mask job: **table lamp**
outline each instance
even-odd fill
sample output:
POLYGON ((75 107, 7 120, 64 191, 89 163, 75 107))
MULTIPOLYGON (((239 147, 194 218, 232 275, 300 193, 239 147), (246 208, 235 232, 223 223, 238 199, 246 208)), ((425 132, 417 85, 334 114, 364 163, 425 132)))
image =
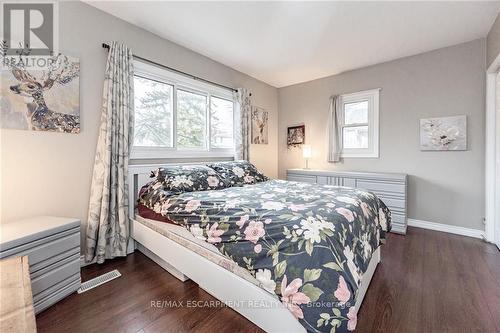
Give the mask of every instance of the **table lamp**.
POLYGON ((303 145, 302 147, 303 157, 305 160, 305 168, 303 169, 309 169, 308 164, 309 157, 310 159, 312 155, 311 145, 303 145))

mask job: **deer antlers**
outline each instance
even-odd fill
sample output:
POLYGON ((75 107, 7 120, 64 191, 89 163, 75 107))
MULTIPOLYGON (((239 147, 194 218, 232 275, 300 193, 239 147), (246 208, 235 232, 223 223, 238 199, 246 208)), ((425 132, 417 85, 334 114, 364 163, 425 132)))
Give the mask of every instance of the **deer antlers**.
POLYGON ((39 81, 29 73, 26 67, 26 61, 23 60, 23 56, 28 57, 31 51, 28 46, 17 52, 20 60, 8 59, 7 56, 8 44, 4 41, 0 41, 0 54, 3 59, 3 65, 9 68, 16 79, 20 81, 33 81, 40 82, 43 89, 50 89, 56 81, 63 86, 79 75, 79 64, 70 61, 68 57, 60 54, 47 58, 48 69, 44 71, 41 80, 39 81))
POLYGON ((53 57, 51 62, 49 66, 49 70, 45 72, 42 80, 44 89, 50 89, 53 85, 56 82, 62 85, 69 83, 71 80, 79 75, 79 64, 69 61, 67 56, 59 54, 57 57, 53 57))

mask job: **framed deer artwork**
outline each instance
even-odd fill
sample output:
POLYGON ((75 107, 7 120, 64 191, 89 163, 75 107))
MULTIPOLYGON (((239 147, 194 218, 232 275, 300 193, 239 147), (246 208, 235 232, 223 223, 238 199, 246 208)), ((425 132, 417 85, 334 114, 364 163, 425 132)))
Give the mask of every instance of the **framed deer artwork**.
POLYGON ((80 133, 79 80, 79 60, 62 55, 58 55, 52 58, 47 68, 43 70, 35 70, 27 69, 22 61, 8 64, 7 69, 0 72, 1 106, 0 123, 2 128, 72 133, 80 133))
POLYGON ((268 144, 268 123, 269 117, 267 111, 261 108, 257 107, 252 107, 251 126, 251 140, 252 144, 268 144))

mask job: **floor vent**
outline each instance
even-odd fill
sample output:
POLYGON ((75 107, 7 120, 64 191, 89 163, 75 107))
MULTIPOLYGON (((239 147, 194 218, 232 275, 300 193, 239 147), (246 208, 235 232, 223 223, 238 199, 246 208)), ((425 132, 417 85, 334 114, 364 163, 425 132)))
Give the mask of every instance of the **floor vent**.
POLYGON ((82 293, 94 288, 121 276, 120 272, 118 270, 114 270, 109 272, 92 279, 85 282, 81 284, 81 287, 77 290, 78 294, 82 293))

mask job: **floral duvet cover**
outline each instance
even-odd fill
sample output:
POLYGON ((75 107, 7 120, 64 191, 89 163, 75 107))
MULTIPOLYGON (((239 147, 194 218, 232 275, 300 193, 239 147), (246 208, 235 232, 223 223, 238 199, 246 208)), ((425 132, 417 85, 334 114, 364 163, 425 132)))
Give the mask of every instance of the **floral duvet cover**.
POLYGON ((371 256, 390 229, 390 212, 383 202, 372 193, 352 188, 272 180, 242 187, 233 187, 220 190, 192 192, 174 195, 151 183, 140 197, 140 203, 175 222, 188 228, 193 235, 215 245, 220 252, 251 272, 260 283, 262 288, 277 296, 309 332, 342 332, 355 330, 357 320, 355 305, 359 282, 367 269, 371 256))

